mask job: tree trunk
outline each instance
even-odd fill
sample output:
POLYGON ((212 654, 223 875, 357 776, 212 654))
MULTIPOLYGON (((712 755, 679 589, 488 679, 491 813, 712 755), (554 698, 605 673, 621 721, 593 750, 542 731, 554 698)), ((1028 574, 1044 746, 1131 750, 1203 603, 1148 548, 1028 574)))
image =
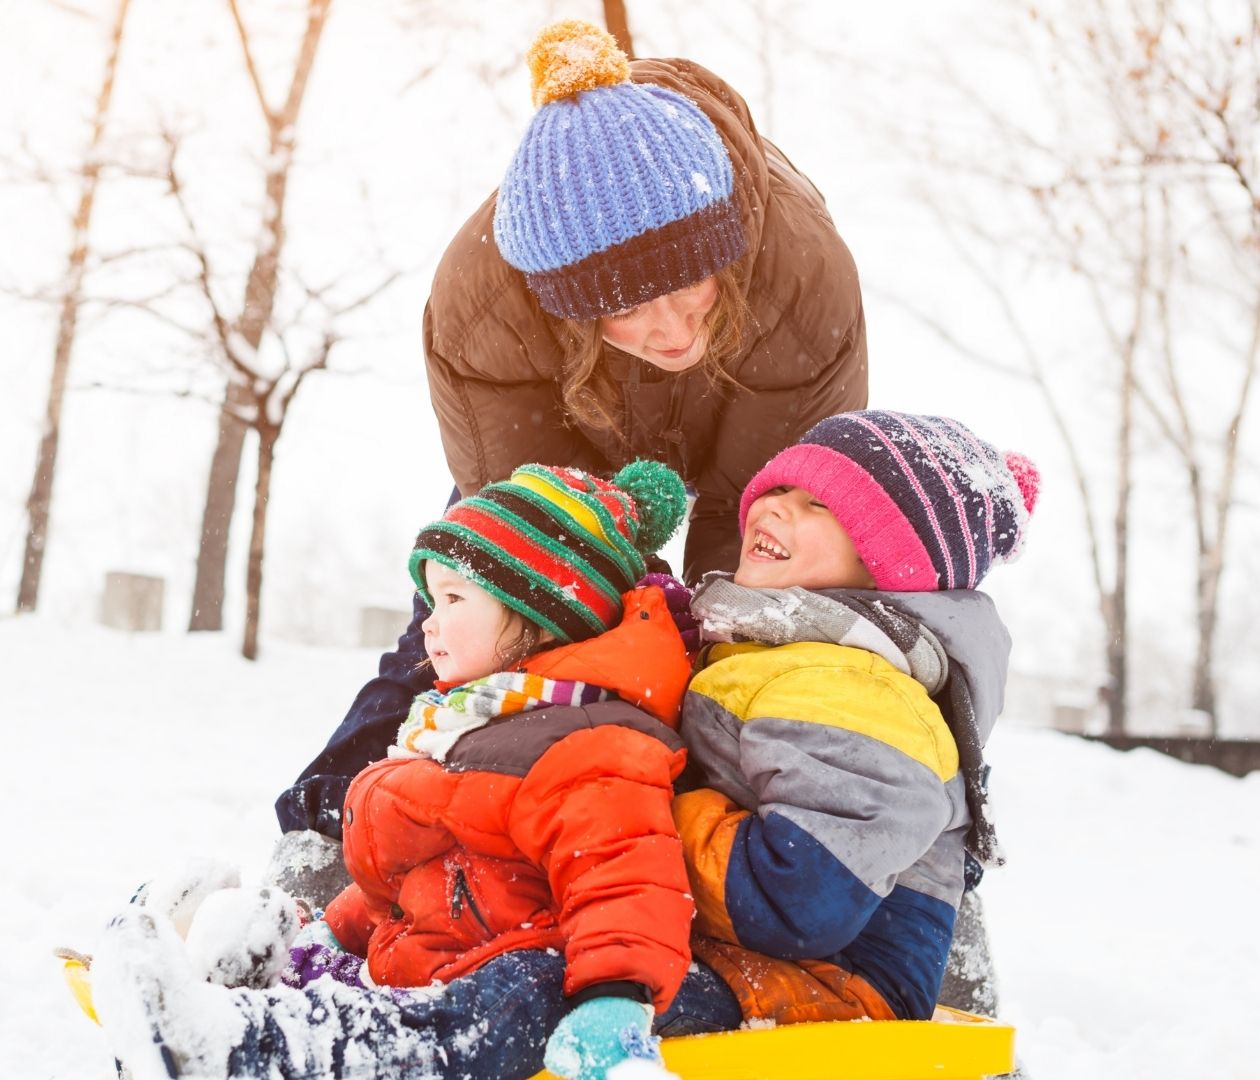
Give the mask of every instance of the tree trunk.
POLYGON ((1127 572, 1129 503, 1131 495, 1132 396, 1131 367, 1126 362, 1120 404, 1121 414, 1119 427, 1117 499, 1114 526, 1115 578, 1111 598, 1111 625, 1106 653, 1110 688, 1108 726, 1109 735, 1123 735, 1127 727, 1127 572))
MULTIPOLYGON (((262 237, 246 283, 238 332, 251 349, 258 349, 274 308, 280 258, 285 238, 284 213, 288 178, 295 142, 295 126, 321 38, 331 0, 309 0, 307 26, 284 107, 278 113, 269 108, 257 76, 244 24, 236 18, 246 64, 253 80, 257 99, 268 125, 269 141, 264 192, 262 237)), ((236 412, 245 400, 230 382, 219 417, 218 439, 212 459, 207 486, 190 619, 188 631, 222 630, 227 557, 245 429, 236 412)))
POLYGON ((633 41, 628 23, 628 17, 624 0, 604 0, 603 7, 606 27, 608 31, 616 40, 619 46, 628 58, 634 59, 633 41))
POLYGON ((259 437, 257 474, 247 572, 246 616, 242 654, 246 659, 255 660, 258 655, 258 641, 260 618, 260 601, 263 576, 263 561, 268 504, 275 447, 280 431, 261 417, 257 429, 259 437))
POLYGON ((1120 601, 1115 592, 1110 592, 1102 598, 1104 630, 1107 635, 1105 654, 1107 681, 1100 694, 1106 711, 1106 732, 1112 735, 1123 735, 1126 729, 1127 693, 1125 634, 1117 608, 1120 601))
POLYGON ((1200 573, 1198 600, 1198 641, 1193 676, 1191 707, 1206 717, 1209 737, 1215 738, 1219 733, 1213 664, 1214 640, 1217 620, 1216 596, 1219 573, 1214 570, 1206 574, 1200 573))
POLYGON ((246 426, 239 417, 236 407, 244 402, 238 383, 229 382, 219 416, 218 437, 211 464, 203 516, 189 628, 189 632, 222 630, 227 550, 246 426))
POLYGON ((103 77, 98 94, 89 151, 84 165, 81 193, 73 224, 72 246, 58 327, 45 420, 31 487, 26 506, 28 523, 23 565, 16 605, 18 613, 36 610, 48 535, 53 486, 59 443, 61 417, 82 292, 82 285, 88 252, 88 236, 100 168, 98 152, 109 112, 126 17, 130 0, 119 0, 103 77))

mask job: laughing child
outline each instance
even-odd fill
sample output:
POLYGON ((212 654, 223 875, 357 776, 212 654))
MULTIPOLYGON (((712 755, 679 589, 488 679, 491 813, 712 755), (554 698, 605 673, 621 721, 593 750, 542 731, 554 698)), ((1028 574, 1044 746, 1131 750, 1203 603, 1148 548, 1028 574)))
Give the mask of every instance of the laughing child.
POLYGON ((955 420, 868 410, 829 417, 769 462, 750 482, 740 501, 741 557, 735 576, 709 575, 692 600, 707 645, 684 703, 682 729, 698 788, 676 797, 675 809, 698 910, 695 953, 716 970, 738 997, 744 1016, 786 1022, 834 1019, 926 1019, 933 1013, 962 893, 968 852, 982 864, 1000 861, 984 802, 982 747, 1001 708, 1009 639, 989 597, 975 590, 991 566, 1017 554, 1038 492, 1039 473, 1025 457, 1000 453, 955 420))

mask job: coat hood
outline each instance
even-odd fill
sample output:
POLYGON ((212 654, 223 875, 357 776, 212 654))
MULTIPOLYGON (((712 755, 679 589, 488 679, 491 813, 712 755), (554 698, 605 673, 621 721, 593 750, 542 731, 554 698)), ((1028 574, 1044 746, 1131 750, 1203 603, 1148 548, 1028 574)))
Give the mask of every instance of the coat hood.
POLYGON ((1011 647, 1011 638, 991 598, 985 593, 974 590, 944 590, 935 592, 883 592, 878 595, 888 605, 918 620, 932 631, 945 648, 953 675, 964 677, 971 697, 981 744, 987 740, 1002 709, 1011 647))

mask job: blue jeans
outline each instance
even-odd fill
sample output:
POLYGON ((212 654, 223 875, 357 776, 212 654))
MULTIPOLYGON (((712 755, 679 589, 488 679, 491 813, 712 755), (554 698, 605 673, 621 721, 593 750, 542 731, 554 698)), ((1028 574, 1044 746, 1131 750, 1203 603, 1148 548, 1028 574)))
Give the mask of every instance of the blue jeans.
MULTIPOLYGON (((443 990, 365 989, 328 978, 319 978, 299 990, 235 992, 250 996, 241 1002, 245 1029, 231 1053, 232 1076, 305 1077, 301 1049, 291 1040, 294 1030, 307 1030, 334 1049, 333 1076, 343 1075, 339 1062, 367 1055, 379 1065, 379 1076, 395 1078, 443 1076, 463 1080, 524 1080, 542 1069, 547 1039, 568 1009, 563 993, 564 957, 552 951, 522 950, 499 956, 468 975, 450 982, 443 990)), ((663 1036, 736 1029, 743 1019, 736 997, 709 967, 694 962, 669 1009, 655 1020, 654 1030, 663 1036)))
MULTIPOLYGON (((434 1033, 449 1056, 452 1076, 478 1078, 530 1077, 542 1069, 546 1040, 567 1011, 562 989, 565 966, 563 956, 544 950, 522 950, 499 956, 470 974, 450 983, 442 998, 415 1001, 414 995, 396 994, 409 1026, 434 1033), (467 1030, 472 1018, 486 1019, 486 1033, 476 1040, 452 1038, 467 1030)), ((692 1034, 737 1028, 743 1020, 738 1001, 727 985, 706 965, 694 963, 668 1010, 656 1018, 653 1031, 663 1036, 692 1034)))

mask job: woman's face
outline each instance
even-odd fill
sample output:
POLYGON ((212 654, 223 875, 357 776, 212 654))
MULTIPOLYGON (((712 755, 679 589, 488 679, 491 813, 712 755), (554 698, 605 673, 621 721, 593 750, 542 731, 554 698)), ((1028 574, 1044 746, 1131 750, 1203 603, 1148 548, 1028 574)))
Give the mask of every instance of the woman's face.
POLYGON ((717 300, 718 288, 716 279, 711 276, 690 287, 673 292, 626 311, 600 320, 603 340, 665 371, 679 372, 689 369, 702 359, 708 344, 708 330, 704 320, 717 300))

